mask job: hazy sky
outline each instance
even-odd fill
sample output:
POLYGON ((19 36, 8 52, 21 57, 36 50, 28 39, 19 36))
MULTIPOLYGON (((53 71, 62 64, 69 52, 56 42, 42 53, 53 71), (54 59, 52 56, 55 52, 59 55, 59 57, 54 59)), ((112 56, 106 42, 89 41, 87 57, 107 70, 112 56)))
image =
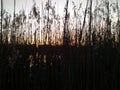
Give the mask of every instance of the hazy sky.
MULTIPOLYGON (((28 12, 31 8, 33 4, 33 0, 16 0, 16 12, 17 12, 21 9, 23 8, 27 10, 25 11, 28 12)), ((12 13, 13 11, 13 7, 14 9, 13 4, 14 6, 14 0, 3 0, 4 6, 4 10, 5 8, 8 12, 12 13)), ((52 1, 56 1, 56 4, 58 13, 59 13, 63 12, 66 0, 50 0, 52 1)), ((40 6, 41 4, 41 2, 42 0, 34 0, 37 2, 37 6, 40 6)), ((73 7, 72 6, 71 4, 72 0, 70 0, 69 6, 70 5, 69 7, 73 7)), ((76 1, 80 1, 78 0, 73 0, 76 1)), ((46 0, 43 0, 44 1, 46 0)))
MULTIPOLYGON (((19 10, 24 8, 26 11, 27 12, 30 10, 33 4, 33 0, 16 0, 16 12, 19 12, 19 10)), ((6 11, 12 14, 14 9, 13 10, 14 5, 13 7, 14 3, 14 0, 3 0, 3 5, 4 9, 8 10, 6 11)), ((66 0, 51 0, 52 2, 56 1, 56 5, 57 9, 56 7, 57 11, 56 9, 57 13, 60 13, 58 14, 63 15, 63 12, 66 0)), ((79 4, 79 2, 82 2, 83 6, 82 4, 82 8, 84 8, 86 3, 86 0, 69 0, 69 12, 73 11, 72 10, 73 4, 72 6, 72 1, 73 1, 77 4, 79 4)), ((37 6, 41 7, 41 2, 42 0, 35 0, 37 2, 37 6)), ((110 2, 113 1, 111 2, 116 2, 116 0, 109 0, 110 2)), ((96 5, 94 4, 96 0, 93 0, 93 5, 96 5)), ((0 9, 1 7, 1 1, 0 3, 0 9)), ((118 0, 119 2, 120 4, 120 0, 118 0)), ((44 1, 45 1, 47 0, 43 0, 44 1)))

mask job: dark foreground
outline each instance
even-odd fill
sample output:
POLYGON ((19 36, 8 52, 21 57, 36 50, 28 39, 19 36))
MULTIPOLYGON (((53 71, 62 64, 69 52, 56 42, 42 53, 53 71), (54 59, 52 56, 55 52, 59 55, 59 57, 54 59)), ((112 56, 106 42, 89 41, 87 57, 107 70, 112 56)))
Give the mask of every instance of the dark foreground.
POLYGON ((14 48, 10 45, 1 45, 0 48, 0 90, 111 90, 109 89, 115 90, 119 90, 120 86, 120 49, 119 44, 116 48, 110 45, 89 46, 79 47, 65 46, 67 47, 57 46, 41 46, 37 49, 33 46, 15 46, 14 48))

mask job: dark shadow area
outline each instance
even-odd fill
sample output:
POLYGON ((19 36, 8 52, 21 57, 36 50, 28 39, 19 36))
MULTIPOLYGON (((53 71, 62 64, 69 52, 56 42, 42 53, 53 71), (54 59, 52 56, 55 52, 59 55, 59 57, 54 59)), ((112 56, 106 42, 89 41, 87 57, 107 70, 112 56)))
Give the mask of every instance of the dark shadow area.
POLYGON ((13 47, 12 45, 1 45, 0 48, 0 90, 52 90, 91 90, 89 89, 96 90, 107 90, 111 89, 113 90, 117 90, 119 89, 120 77, 119 79, 120 71, 120 60, 120 46, 118 45, 117 44, 114 48, 110 43, 105 43, 107 44, 102 44, 90 46, 82 46, 78 47, 72 46, 40 46, 37 48, 34 47, 34 45, 29 45, 31 46, 25 45, 17 45, 13 47))

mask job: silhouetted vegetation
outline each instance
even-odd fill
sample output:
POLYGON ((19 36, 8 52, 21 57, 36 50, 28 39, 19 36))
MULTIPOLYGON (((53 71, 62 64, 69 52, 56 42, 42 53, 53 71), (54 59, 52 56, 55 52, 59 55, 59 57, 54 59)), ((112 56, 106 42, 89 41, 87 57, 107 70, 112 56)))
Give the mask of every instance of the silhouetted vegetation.
MULTIPOLYGON (((57 8, 56 3, 53 3, 52 0, 41 1, 41 6, 37 6, 36 2, 33 0, 33 5, 27 16, 25 9, 23 9, 17 14, 15 9, 17 0, 14 0, 14 14, 12 20, 12 15, 5 10, 1 5, 1 32, 0 55, 0 90, 7 90, 11 89, 20 90, 54 90, 52 89, 59 90, 87 90, 91 89, 96 90, 108 90, 110 89, 115 90, 119 90, 119 86, 120 80, 119 75, 120 61, 120 28, 119 11, 120 13, 119 7, 118 0, 116 0, 116 3, 112 3, 108 0, 102 0, 101 1, 96 0, 95 6, 93 9, 93 4, 94 0, 87 0, 84 10, 82 8, 82 1, 77 5, 73 0, 72 3, 74 16, 70 15, 69 6, 70 0, 66 0, 64 11, 64 18, 57 14, 56 9, 57 8), (116 13, 117 17, 115 21, 113 13, 116 13)), ((1 0, 1 4, 3 4, 2 0, 1 0)))

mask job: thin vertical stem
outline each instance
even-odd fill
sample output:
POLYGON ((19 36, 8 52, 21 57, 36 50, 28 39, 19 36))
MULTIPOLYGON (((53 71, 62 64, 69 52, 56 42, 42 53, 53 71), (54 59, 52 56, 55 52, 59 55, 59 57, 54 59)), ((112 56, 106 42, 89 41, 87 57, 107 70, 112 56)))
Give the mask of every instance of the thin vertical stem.
POLYGON ((16 1, 14 0, 14 13, 13 11, 14 20, 13 18, 14 22, 13 25, 14 23, 14 28, 12 32, 11 30, 11 40, 13 45, 15 41, 15 37, 14 33, 16 28, 15 23, 15 11, 16 5, 16 1))
POLYGON ((92 0, 90 0, 90 14, 89 27, 89 44, 91 44, 91 29, 92 17, 92 0))
POLYGON ((2 25, 3 13, 3 0, 1 0, 1 45, 2 43, 2 25))
POLYGON ((68 15, 68 6, 69 0, 66 1, 65 16, 64 29, 63 44, 64 45, 68 44, 68 40, 66 39, 68 39, 66 34, 69 32, 66 33, 66 31, 68 28, 67 29, 68 24, 67 26, 68 22, 67 23, 68 15))
POLYGON ((48 8, 47 6, 48 11, 47 24, 47 28, 48 38, 48 42, 50 45, 50 34, 49 21, 49 8, 50 4, 49 6, 50 2, 49 4, 50 0, 48 0, 48 8))
POLYGON ((81 41, 82 37, 82 33, 84 29, 86 22, 86 18, 88 5, 89 0, 87 0, 87 4, 86 5, 84 18, 82 27, 80 31, 79 43, 81 41))

